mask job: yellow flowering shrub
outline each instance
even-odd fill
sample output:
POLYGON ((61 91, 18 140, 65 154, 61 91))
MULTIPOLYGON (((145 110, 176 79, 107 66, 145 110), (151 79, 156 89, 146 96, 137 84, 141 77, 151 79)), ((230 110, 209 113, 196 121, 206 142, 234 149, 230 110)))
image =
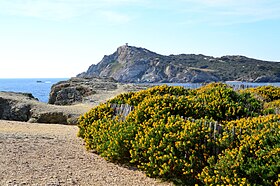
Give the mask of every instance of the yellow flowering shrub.
POLYGON ((225 84, 219 83, 213 83, 197 89, 196 94, 191 98, 195 103, 194 109, 198 112, 194 114, 199 118, 206 116, 218 121, 222 121, 226 120, 226 121, 243 117, 260 115, 259 114, 262 108, 262 104, 257 100, 247 93, 238 93, 229 86, 225 84))
POLYGON ((155 177, 160 177, 172 179, 181 179, 184 183, 193 185, 198 182, 196 176, 207 163, 207 159, 211 156, 214 141, 209 139, 209 135, 210 130, 209 127, 203 124, 207 121, 202 119, 193 121, 185 120, 178 115, 176 116, 169 116, 158 119, 156 115, 151 119, 148 120, 143 123, 143 129, 138 131, 134 141, 132 141, 132 147, 130 151, 131 157, 131 162, 136 164, 138 168, 145 171, 148 176, 155 177), (208 139, 205 142, 204 139, 208 139))
POLYGON ((89 111, 80 117, 78 121, 79 132, 78 133, 78 137, 84 138, 86 133, 88 132, 87 128, 92 125, 92 123, 98 120, 105 118, 111 118, 113 115, 113 110, 110 106, 110 104, 101 104, 98 106, 93 108, 89 111))
MULTIPOLYGON (((146 172, 148 176, 180 180, 182 184, 192 185, 197 184, 207 185, 254 184, 276 184, 278 179, 279 163, 273 160, 279 160, 279 115, 274 114, 266 116, 259 116, 263 113, 263 103, 255 98, 251 93, 234 91, 230 86, 219 83, 213 83, 195 90, 186 89, 182 87, 158 86, 137 92, 132 92, 119 95, 105 103, 93 108, 87 113, 80 117, 78 125, 79 129, 78 136, 84 139, 86 148, 94 150, 107 160, 120 162, 131 163, 146 172), (127 104, 135 107, 126 117, 116 115, 111 104, 127 104), (253 181, 253 174, 266 174, 266 176, 259 176, 257 181, 253 181), (214 130, 213 124, 219 123, 221 131, 214 130)), ((266 108, 271 108, 279 102, 264 103, 266 108)))
POLYGON ((141 103, 144 99, 149 98, 155 96, 162 96, 166 94, 169 95, 182 96, 182 95, 186 96, 190 94, 193 91, 180 86, 172 86, 162 85, 160 86, 155 86, 151 88, 144 90, 143 90, 136 92, 130 92, 121 94, 112 99, 108 101, 109 103, 126 104, 136 106, 141 103))
POLYGON ((265 102, 264 105, 264 112, 265 114, 267 113, 271 113, 269 114, 273 113, 280 114, 280 99, 277 99, 279 100, 275 100, 270 102, 265 102))
POLYGON ((85 141, 87 149, 93 149, 97 151, 100 155, 106 159, 111 161, 126 162, 130 161, 130 156, 129 151, 131 147, 130 141, 134 139, 136 132, 137 128, 129 123, 125 122, 119 121, 117 117, 113 119, 106 118, 98 120, 88 127, 88 131, 85 136, 85 141))
POLYGON ((241 91, 241 92, 245 92, 253 94, 255 97, 263 101, 269 102, 280 99, 280 87, 273 86, 269 85, 270 86, 261 86, 254 88, 250 88, 242 90, 241 91))
MULTIPOLYGON (((229 122, 227 126, 230 130, 234 127, 242 130, 236 130, 236 139, 229 144, 227 149, 218 156, 218 160, 216 161, 212 158, 208 158, 209 166, 206 166, 198 176, 204 185, 254 185, 272 185, 277 182, 278 176, 280 169, 280 115, 270 115, 258 117, 238 120, 229 122)), ((225 139, 230 139, 232 134, 225 132, 221 141, 222 144, 225 139)))

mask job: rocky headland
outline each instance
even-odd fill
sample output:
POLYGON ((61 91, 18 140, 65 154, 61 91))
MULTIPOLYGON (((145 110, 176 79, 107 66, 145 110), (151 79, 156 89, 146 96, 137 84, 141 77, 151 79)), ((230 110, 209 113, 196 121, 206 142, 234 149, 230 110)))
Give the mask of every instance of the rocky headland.
POLYGON ((193 54, 166 55, 161 55, 143 48, 126 45, 119 47, 112 55, 105 55, 99 63, 91 65, 86 72, 77 75, 77 77, 109 77, 114 79, 119 82, 128 83, 144 83, 148 82, 153 83, 163 82, 178 83, 184 83, 188 82, 195 83, 225 81, 267 82, 280 82, 280 62, 273 62, 254 59, 239 55, 231 56, 213 57, 200 54, 199 55, 193 54))

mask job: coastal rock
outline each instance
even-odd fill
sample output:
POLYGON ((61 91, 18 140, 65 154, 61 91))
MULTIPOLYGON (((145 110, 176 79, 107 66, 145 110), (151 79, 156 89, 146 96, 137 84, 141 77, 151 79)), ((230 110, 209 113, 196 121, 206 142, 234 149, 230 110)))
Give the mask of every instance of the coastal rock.
POLYGON ((68 116, 67 116, 62 112, 46 112, 38 113, 34 112, 29 120, 29 122, 34 123, 55 123, 64 124, 68 124, 68 116))
POLYGON ((5 100, 1 98, 0 99, 0 119, 10 120, 21 121, 26 121, 29 119, 30 115, 30 105, 23 104, 19 103, 16 103, 12 101, 5 100))
POLYGON ((27 122, 46 123, 69 124, 76 124, 78 119, 80 115, 88 111, 92 106, 92 105, 65 106, 57 106, 44 103, 40 102, 29 93, 1 92, 0 93, 0 119, 7 120, 22 121, 27 122))
POLYGON ((86 72, 83 72, 77 75, 77 77, 89 78, 94 77, 109 77, 113 78, 119 82, 126 83, 158 83, 162 82, 179 83, 197 83, 223 81, 234 81, 239 80, 251 82, 265 82, 269 81, 272 82, 279 81, 280 77, 280 63, 258 60, 239 55, 231 56, 223 56, 219 58, 212 57, 210 56, 190 54, 170 55, 169 56, 161 55, 146 49, 132 46, 125 45, 118 48, 117 51, 110 55, 105 55, 99 63, 91 65, 86 72), (269 73, 270 78, 261 78, 259 77, 267 76, 269 73))
POLYGON ((50 98, 50 102, 48 102, 52 104, 63 105, 68 105, 77 102, 81 102, 83 96, 90 95, 90 90, 85 87, 80 86, 78 87, 69 87, 63 88, 62 86, 60 90, 56 92, 52 92, 51 94, 52 94, 50 98))
POLYGON ((62 81, 57 83, 52 86, 50 94, 48 103, 50 104, 61 105, 68 105, 82 102, 84 97, 87 97, 96 93, 96 90, 104 90, 108 91, 117 89, 117 85, 116 83, 112 78, 108 79, 102 78, 103 79, 97 78, 72 78, 67 81, 62 81))
MULTIPOLYGON (((97 77, 89 78, 79 78, 75 77, 77 78, 72 78, 66 81, 62 81, 52 86, 49 98, 49 104, 60 105, 73 105, 81 103, 86 104, 92 105, 96 105, 109 99, 119 94, 126 92, 142 90, 154 85, 145 84, 117 83, 114 79, 110 78, 95 78, 97 77)), ((124 72, 122 76, 125 76, 124 72)))
MULTIPOLYGON (((0 119, 10 120, 21 121, 28 121, 28 120, 30 117, 30 108, 31 108, 30 104, 23 103, 18 100, 15 100, 10 97, 6 99, 2 97, 0 97, 0 119)), ((16 95, 22 98, 23 99, 24 98, 28 100, 37 100, 32 96, 29 95, 31 94, 24 94, 8 92, 6 94, 10 95, 8 96, 15 95, 16 95)))

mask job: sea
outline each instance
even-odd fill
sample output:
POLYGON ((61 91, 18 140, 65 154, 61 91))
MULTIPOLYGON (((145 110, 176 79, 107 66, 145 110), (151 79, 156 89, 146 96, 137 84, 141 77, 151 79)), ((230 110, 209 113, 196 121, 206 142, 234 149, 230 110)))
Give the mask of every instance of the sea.
MULTIPOLYGON (((17 92, 30 93, 35 97, 39 99, 39 101, 44 102, 48 102, 50 90, 52 85, 60 81, 66 80, 70 78, 32 78, 24 79, 20 78, 22 79, 0 79, 0 91, 6 91, 17 92)), ((278 83, 257 83, 237 82, 234 81, 230 82, 225 82, 230 85, 237 89, 242 88, 256 87, 258 86, 271 85, 280 87, 280 82, 278 83)), ((182 86, 188 88, 197 88, 203 85, 204 84, 196 83, 168 83, 166 84, 171 85, 182 86)))
POLYGON ((50 90, 52 85, 60 81, 66 80, 70 78, 26 78, 21 78, 19 79, 0 79, 0 91, 19 92, 28 93, 32 93, 32 95, 36 98, 38 98, 40 102, 48 102, 50 90))

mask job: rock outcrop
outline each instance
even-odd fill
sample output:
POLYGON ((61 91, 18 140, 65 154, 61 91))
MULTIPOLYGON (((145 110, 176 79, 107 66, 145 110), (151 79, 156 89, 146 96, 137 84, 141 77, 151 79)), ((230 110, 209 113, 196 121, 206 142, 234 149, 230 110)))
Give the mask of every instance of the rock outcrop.
POLYGON ((70 124, 76 124, 79 116, 84 113, 88 111, 92 106, 92 105, 65 106, 57 106, 39 102, 39 101, 30 94, 23 93, 7 92, 0 92, 0 119, 7 120, 21 121, 25 121, 37 123, 47 123, 70 124))
POLYGON ((76 103, 80 103, 84 101, 83 99, 94 94, 96 94, 96 91, 110 91, 115 90, 117 89, 117 85, 116 81, 111 78, 112 79, 102 78, 72 78, 66 81, 62 81, 57 83, 52 86, 49 98, 49 104, 64 105, 68 105, 76 103))
POLYGON ((90 104, 96 105, 109 99, 121 93, 140 90, 145 89, 153 85, 141 84, 130 84, 128 83, 124 84, 116 82, 113 78, 79 78, 75 77, 70 79, 66 81, 62 81, 57 83, 52 86, 49 98, 49 104, 62 105, 71 105, 79 103, 90 104))
POLYGON ((10 99, 5 99, 1 97, 0 98, 0 119, 10 120, 21 121, 28 121, 31 115, 30 112, 31 106, 28 104, 21 103, 10 99))
POLYGON ((153 83, 165 82, 176 83, 185 83, 187 82, 196 83, 222 81, 231 81, 266 82, 268 81, 273 82, 279 81, 280 77, 280 62, 270 62, 253 59, 242 56, 225 56, 218 58, 202 55, 188 54, 172 55, 166 56, 155 53, 146 49, 125 45, 118 48, 117 51, 110 55, 105 55, 99 63, 91 65, 86 72, 77 75, 77 77, 89 78, 94 77, 109 77, 113 78, 119 82, 128 83, 144 83, 148 82, 153 83))
POLYGON ((57 83, 52 86, 49 98, 49 104, 62 105, 69 105, 77 103, 80 103, 84 101, 85 97, 88 97, 94 94, 98 91, 110 91, 115 90, 117 89, 117 85, 116 81, 112 79, 100 78, 72 78, 66 81, 62 81, 57 83))

